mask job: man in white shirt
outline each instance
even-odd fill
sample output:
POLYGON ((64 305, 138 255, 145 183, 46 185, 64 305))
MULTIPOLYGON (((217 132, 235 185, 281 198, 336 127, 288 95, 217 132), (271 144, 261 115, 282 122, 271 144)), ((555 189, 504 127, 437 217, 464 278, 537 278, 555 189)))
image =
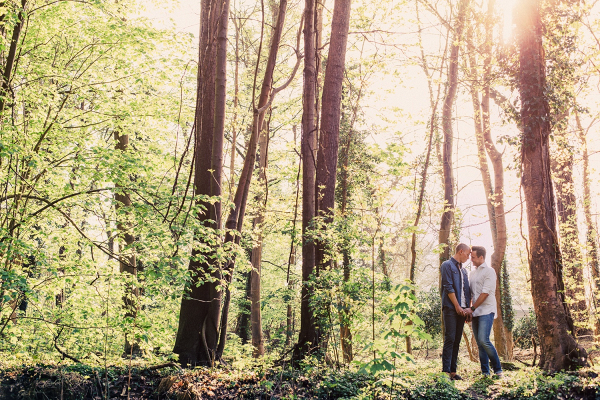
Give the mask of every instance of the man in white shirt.
POLYGON ((490 335, 492 327, 497 311, 497 307, 495 295, 497 279, 495 270, 487 265, 485 262, 486 251, 484 247, 478 246, 472 246, 471 260, 476 269, 471 272, 469 279, 473 303, 471 307, 472 313, 472 326, 476 341, 478 345, 481 370, 484 375, 490 375, 490 362, 494 372, 498 377, 502 377, 502 367, 496 350, 490 340, 490 335))

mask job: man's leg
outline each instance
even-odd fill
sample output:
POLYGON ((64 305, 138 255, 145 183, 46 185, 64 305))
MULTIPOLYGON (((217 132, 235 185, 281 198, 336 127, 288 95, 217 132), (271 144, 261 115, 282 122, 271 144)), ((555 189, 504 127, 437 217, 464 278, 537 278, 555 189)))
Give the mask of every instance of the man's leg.
POLYGON ((481 371, 484 375, 490 375, 489 364, 489 358, 482 343, 480 339, 480 332, 482 328, 480 324, 480 317, 473 317, 472 323, 473 333, 475 337, 478 346, 481 371))
POLYGON ((465 317, 456 314, 455 338, 452 351, 452 356, 450 370, 451 374, 456 373, 457 369, 457 361, 460 343, 462 336, 465 321, 465 317))
MULTIPOLYGON (((479 317, 479 331, 476 337, 478 343, 481 343, 480 348, 480 355, 483 350, 490 361, 491 366, 494 371, 494 373, 498 374, 502 372, 502 369, 499 357, 495 348, 490 340, 490 335, 493 324, 494 318, 494 313, 490 313, 479 317)), ((489 366, 488 369, 489 372, 489 366)))
MULTIPOLYGON (((455 335, 456 331, 457 320, 458 314, 454 310, 447 308, 443 308, 444 334, 444 340, 442 356, 442 371, 448 373, 456 371, 451 371, 451 364, 454 344, 456 339, 455 335)), ((457 338, 460 340, 460 337, 457 338)))

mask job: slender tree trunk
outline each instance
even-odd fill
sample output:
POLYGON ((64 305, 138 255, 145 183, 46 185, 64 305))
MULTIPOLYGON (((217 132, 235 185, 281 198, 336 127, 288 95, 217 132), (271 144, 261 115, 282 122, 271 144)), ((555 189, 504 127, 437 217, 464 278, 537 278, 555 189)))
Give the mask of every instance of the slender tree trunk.
MULTIPOLYGON (((331 224, 333 220, 333 212, 335 201, 335 190, 339 143, 339 134, 341 110, 342 85, 344 76, 346 49, 348 35, 350 14, 350 0, 335 0, 332 24, 332 30, 327 64, 324 78, 320 132, 316 176, 316 210, 317 216, 322 217, 325 225, 331 224)), ((327 244, 323 241, 317 241, 316 248, 316 266, 318 271, 331 266, 331 261, 326 254, 326 248, 327 244)))
POLYGON ((9 50, 5 62, 5 66, 2 77, 2 84, 0 88, 0 114, 4 111, 7 98, 9 94, 9 87, 13 72, 14 65, 17 58, 17 49, 25 18, 25 8, 28 0, 21 0, 21 7, 18 14, 17 21, 13 29, 9 50))
POLYGON ((245 288, 245 294, 244 301, 240 307, 240 322, 238 328, 238 334, 240 338, 242 344, 247 344, 251 339, 250 328, 251 300, 251 275, 249 271, 248 273, 244 275, 246 283, 245 288))
POLYGON ((252 344, 254 348, 253 355, 256 359, 264 354, 264 349, 261 316, 261 271, 263 240, 263 226, 265 219, 265 212, 267 201, 267 188, 266 171, 268 163, 267 159, 268 155, 268 126, 266 123, 262 131, 259 146, 259 173, 258 182, 261 187, 257 200, 259 207, 257 214, 253 222, 254 228, 257 233, 257 238, 252 250, 251 261, 252 265, 251 278, 251 314, 252 344))
POLYGON ((574 191, 573 170, 573 150, 569 144, 566 130, 561 130, 555 134, 556 147, 554 151, 551 166, 553 179, 556 190, 556 198, 560 236, 563 247, 563 265, 565 273, 565 295, 568 302, 579 332, 584 331, 588 320, 587 306, 585 298, 585 288, 583 280, 583 261, 580 248, 579 233, 577 222, 577 202, 574 191))
MULTIPOLYGON (((339 156, 342 166, 339 173, 340 177, 340 188, 341 192, 340 207, 341 218, 347 218, 347 208, 349 193, 348 183, 349 180, 348 173, 350 153, 353 139, 353 133, 351 125, 346 135, 341 139, 345 141, 340 152, 339 156)), ((346 302, 342 300, 339 313, 340 329, 340 341, 343 359, 345 363, 351 362, 353 358, 352 339, 352 334, 350 328, 350 308, 346 302)), ((341 247, 342 257, 343 281, 345 286, 350 280, 351 267, 350 246, 350 242, 348 237, 344 236, 342 240, 342 249, 341 247)), ((344 120, 344 115, 341 119, 344 120)))
MULTIPOLYGON (((227 219, 226 227, 228 231, 225 238, 226 243, 234 242, 239 245, 239 235, 234 235, 232 231, 242 232, 243 222, 253 172, 256 159, 256 154, 260 130, 263 125, 265 114, 276 92, 282 88, 272 89, 273 75, 284 25, 287 8, 287 0, 280 0, 277 20, 272 33, 268 57, 257 106, 253 112, 252 130, 247 152, 234 199, 232 208, 227 219)), ((236 260, 230 260, 224 268, 227 287, 226 291, 227 295, 226 301, 223 305, 220 336, 216 354, 219 360, 222 356, 226 340, 228 314, 229 310, 230 291, 228 286, 231 282, 233 272, 236 260)), ((257 68, 260 61, 260 53, 257 58, 257 68)), ((290 82, 294 75, 295 71, 286 85, 290 82)))
MULTIPOLYGON (((123 249, 129 248, 135 243, 135 238, 131 230, 131 224, 127 220, 127 215, 132 205, 130 196, 126 189, 121 189, 121 184, 116 184, 116 188, 121 190, 115 193, 115 208, 118 215, 121 208, 125 209, 124 215, 118 217, 117 222, 117 229, 124 242, 124 246, 120 246, 119 264, 121 273, 127 273, 132 275, 134 279, 137 275, 138 271, 135 254, 123 255, 123 249)), ((137 317, 139 298, 139 289, 129 282, 125 288, 125 293, 123 298, 125 311, 125 318, 133 320, 137 317)), ((116 149, 122 152, 126 152, 129 146, 129 135, 120 135, 116 130, 113 135, 116 142, 116 149)), ((140 352, 139 346, 134 342, 130 341, 126 333, 125 340, 124 355, 137 354, 140 352)))
POLYGON ((315 267, 315 247, 310 233, 315 212, 315 188, 316 154, 315 143, 316 129, 315 125, 316 87, 316 46, 315 27, 316 5, 315 0, 305 0, 304 21, 304 66, 302 132, 301 143, 301 151, 303 172, 302 177, 302 284, 301 295, 300 328, 298 342, 294 350, 293 358, 294 362, 300 361, 304 356, 310 354, 319 344, 313 310, 310 303, 310 292, 309 282, 313 275, 315 267))
POLYGON ((522 185, 525 196, 529 233, 528 254, 533 299, 541 345, 540 367, 548 371, 557 371, 587 365, 587 352, 575 340, 569 332, 574 328, 564 301, 562 276, 561 255, 557 237, 555 205, 550 170, 549 136, 551 132, 548 101, 544 92, 546 84, 544 51, 542 45, 542 25, 539 0, 523 0, 517 13, 517 22, 519 57, 518 83, 521 100, 521 118, 524 131, 521 156, 522 172, 522 185))
MULTIPOLYGON (((504 207, 504 182, 502 154, 498 151, 491 136, 490 110, 490 96, 493 30, 494 1, 490 0, 485 24, 486 34, 483 50, 484 60, 483 78, 481 84, 482 97, 480 102, 476 86, 471 88, 472 99, 475 117, 475 128, 479 162, 484 186, 494 248, 494 252, 491 257, 491 266, 496 271, 497 281, 495 296, 497 300, 496 318, 493 325, 496 348, 500 356, 507 360, 511 361, 513 357, 512 332, 504 325, 503 306, 503 299, 501 291, 502 267, 506 250, 506 223, 504 207), (487 159, 488 155, 492 164, 494 174, 493 185, 487 159)), ((471 79, 479 84, 472 36, 469 29, 469 43, 472 47, 469 58, 471 79)))
POLYGON ((575 107, 575 117, 577 128, 582 146, 581 146, 583 166, 583 188, 584 192, 583 203, 584 213, 586 224, 586 232, 587 262, 589 266, 593 282, 591 285, 591 302, 593 307, 595 320, 594 325, 594 334, 596 342, 600 341, 600 308, 598 305, 598 293, 600 290, 600 264, 598 260, 597 235, 596 229, 592 219, 591 202, 591 193, 589 163, 589 157, 587 141, 587 134, 590 129, 584 130, 577 110, 575 107))
POLYGON ((444 139, 442 157, 443 163, 444 209, 440 225, 439 236, 439 244, 443 247, 440 253, 440 263, 448 259, 451 253, 450 244, 450 237, 454 216, 454 205, 455 201, 454 186, 454 179, 452 167, 453 134, 452 125, 452 110, 456 95, 458 84, 458 66, 459 52, 463 35, 464 24, 466 12, 469 4, 469 0, 461 0, 458 6, 458 12, 454 32, 454 38, 450 47, 450 51, 446 93, 443 104, 442 123, 442 127, 444 139))
MULTIPOLYGON (((291 293, 294 282, 291 279, 291 267, 296 265, 296 256, 297 252, 296 239, 296 227, 298 212, 300 189, 300 176, 302 159, 301 154, 299 158, 298 172, 296 178, 296 199, 294 207, 291 238, 290 243, 290 254, 288 260, 288 265, 286 279, 286 287, 291 293)), ((286 333, 286 347, 290 347, 293 333, 293 317, 292 302, 291 300, 292 296, 290 295, 287 300, 286 333)), ((296 148, 297 138, 297 126, 294 124, 292 128, 294 136, 294 148, 296 148)))

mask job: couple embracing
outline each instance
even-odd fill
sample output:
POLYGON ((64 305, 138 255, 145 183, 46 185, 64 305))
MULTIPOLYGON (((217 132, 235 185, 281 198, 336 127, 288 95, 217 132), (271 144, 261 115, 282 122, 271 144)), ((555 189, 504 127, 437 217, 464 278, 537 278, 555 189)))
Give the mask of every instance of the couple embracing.
POLYGON ((456 248, 454 256, 441 264, 442 303, 444 327, 444 340, 442 358, 442 371, 449 374, 451 380, 462 380, 460 376, 456 374, 458 351, 465 322, 471 322, 473 331, 479 350, 481 372, 485 375, 490 376, 490 364, 496 377, 502 377, 502 367, 496 350, 490 340, 490 335, 497 308, 495 295, 496 287, 496 271, 485 263, 486 251, 484 247, 478 246, 470 247, 462 242, 456 248), (462 264, 468 261, 469 256, 475 268, 469 276, 462 264))

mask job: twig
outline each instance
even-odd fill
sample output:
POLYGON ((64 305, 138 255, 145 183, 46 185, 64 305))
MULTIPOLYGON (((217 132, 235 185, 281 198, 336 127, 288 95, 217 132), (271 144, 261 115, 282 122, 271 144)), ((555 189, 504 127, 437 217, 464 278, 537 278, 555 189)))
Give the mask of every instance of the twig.
POLYGON ((67 358, 77 363, 82 364, 83 364, 80 360, 75 357, 71 356, 64 351, 58 346, 57 341, 59 337, 64 329, 64 327, 59 330, 59 331, 57 335, 55 336, 54 341, 54 346, 59 353, 65 358, 67 358))

